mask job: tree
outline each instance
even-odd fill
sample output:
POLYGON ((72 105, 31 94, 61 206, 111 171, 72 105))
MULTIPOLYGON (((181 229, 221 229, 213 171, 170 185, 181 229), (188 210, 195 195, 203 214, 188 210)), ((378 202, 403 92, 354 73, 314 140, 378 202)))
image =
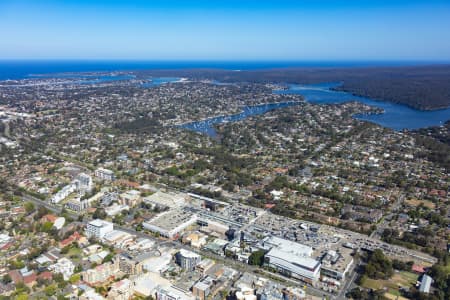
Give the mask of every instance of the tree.
POLYGON ((60 252, 62 254, 67 254, 72 247, 72 245, 68 245, 64 247, 63 247, 60 252))
POLYGON ((364 273, 369 277, 373 279, 386 279, 390 278, 393 274, 393 270, 392 263, 384 254, 381 249, 376 249, 370 256, 367 265, 365 266, 364 273))
POLYGON ((24 207, 26 211, 27 214, 30 214, 35 208, 34 204, 31 202, 26 202, 24 205, 24 207))
POLYGON ((16 300, 28 300, 29 298, 27 294, 23 293, 20 294, 16 296, 16 300))
POLYGON ((12 269, 20 269, 24 267, 25 267, 25 263, 23 261, 19 260, 13 260, 15 261, 11 261, 10 264, 12 269))
POLYGON ((61 273, 57 273, 53 275, 53 279, 56 283, 60 284, 60 283, 64 282, 64 278, 62 274, 61 273))
POLYGON ((79 274, 74 274, 69 278, 69 282, 72 284, 74 284, 80 281, 81 277, 81 275, 79 274))
POLYGON ((48 214, 48 210, 47 208, 43 206, 39 206, 38 208, 38 212, 37 215, 39 219, 43 217, 44 215, 48 214))
POLYGON ((12 280, 9 274, 5 274, 2 278, 2 280, 1 280, 3 284, 7 284, 11 282, 12 280))
POLYGON ((46 222, 42 224, 41 229, 42 232, 46 232, 49 233, 53 227, 53 223, 51 222, 46 222))
POLYGON ((349 298, 356 299, 354 300, 366 299, 368 298, 367 294, 368 293, 359 289, 361 288, 356 287, 346 294, 346 297, 349 298))
POLYGON ((106 218, 107 215, 104 209, 102 208, 97 208, 93 215, 93 218, 96 219, 102 219, 106 218))
POLYGON ((104 263, 112 261, 114 256, 110 253, 103 259, 102 263, 104 263))
POLYGON ((83 271, 83 269, 82 265, 77 265, 74 270, 74 273, 79 273, 83 271))
POLYGON ((54 295, 55 295, 57 288, 57 286, 53 284, 54 285, 49 285, 44 288, 44 291, 46 295, 50 297, 54 295))
POLYGON ((252 265, 262 266, 264 262, 264 257, 265 253, 263 250, 259 250, 252 253, 249 258, 249 264, 252 265))

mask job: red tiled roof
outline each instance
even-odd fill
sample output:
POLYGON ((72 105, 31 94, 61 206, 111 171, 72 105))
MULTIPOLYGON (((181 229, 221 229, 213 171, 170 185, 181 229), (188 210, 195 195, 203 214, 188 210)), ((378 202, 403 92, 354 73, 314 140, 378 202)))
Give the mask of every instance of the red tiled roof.
POLYGON ((23 282, 26 284, 30 284, 34 282, 35 282, 37 277, 35 273, 33 271, 33 273, 27 276, 23 277, 23 282))
POLYGON ((412 271, 419 273, 425 273, 425 270, 423 266, 419 265, 413 264, 412 269, 412 271))
POLYGON ((81 237, 81 236, 78 232, 74 232, 73 234, 66 239, 62 241, 59 243, 60 247, 64 247, 71 244, 75 241, 79 240, 81 237))
POLYGON ((282 168, 276 167, 278 168, 274 168, 274 172, 283 174, 288 172, 288 169, 286 168, 282 168))
POLYGON ((22 276, 19 271, 20 270, 12 270, 8 273, 14 283, 17 284, 23 282, 23 280, 22 276))
POLYGON ((138 188, 140 185, 139 183, 126 180, 118 180, 116 183, 123 186, 126 186, 134 188, 138 188))
POLYGON ((49 271, 46 271, 42 272, 42 273, 38 275, 38 279, 39 278, 46 280, 52 280, 52 273, 49 271))
POLYGON ((7 243, 0 248, 0 250, 6 250, 13 245, 13 242, 9 242, 7 243))
POLYGON ((41 219, 44 221, 46 221, 54 223, 58 217, 54 215, 50 214, 46 214, 48 215, 44 215, 41 219))

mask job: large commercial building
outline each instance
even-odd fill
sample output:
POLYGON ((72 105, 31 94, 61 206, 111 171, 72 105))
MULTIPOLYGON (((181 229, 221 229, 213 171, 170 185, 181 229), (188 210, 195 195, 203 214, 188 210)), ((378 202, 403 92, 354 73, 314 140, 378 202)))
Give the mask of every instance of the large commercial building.
POLYGON ((298 243, 283 239, 274 236, 270 236, 262 241, 262 249, 268 250, 265 256, 265 265, 272 267, 284 275, 295 278, 308 283, 312 284, 318 280, 320 276, 321 263, 311 257, 313 250, 312 248, 298 243))
POLYGON ((87 225, 85 233, 88 238, 94 237, 100 239, 101 239, 107 234, 113 231, 113 223, 98 219, 89 222, 87 225))
POLYGON ((164 237, 171 238, 175 238, 185 229, 193 224, 197 222, 197 215, 187 211, 179 209, 174 209, 160 214, 156 217, 147 222, 143 222, 143 227, 148 230, 159 234, 164 237))

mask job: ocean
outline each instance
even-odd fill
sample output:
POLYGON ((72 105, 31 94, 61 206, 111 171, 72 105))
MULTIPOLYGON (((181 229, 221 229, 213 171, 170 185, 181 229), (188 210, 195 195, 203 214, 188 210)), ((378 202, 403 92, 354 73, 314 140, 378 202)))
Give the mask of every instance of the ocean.
POLYGON ((96 72, 119 71, 175 69, 195 69, 202 68, 211 69, 244 70, 270 69, 277 68, 300 67, 351 67, 396 66, 419 65, 429 64, 432 62, 406 61, 399 62, 393 61, 288 61, 148 61, 126 60, 0 60, 0 80, 7 80, 22 79, 31 75, 74 72, 96 72))

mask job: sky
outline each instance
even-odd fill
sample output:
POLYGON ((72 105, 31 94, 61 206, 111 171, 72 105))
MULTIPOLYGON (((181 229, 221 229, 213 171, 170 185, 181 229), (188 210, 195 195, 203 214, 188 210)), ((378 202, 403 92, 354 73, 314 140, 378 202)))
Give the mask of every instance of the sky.
POLYGON ((357 0, 339 1, 335 0, 259 1, 232 0, 224 1, 205 0, 189 1, 153 0, 128 1, 118 0, 0 0, 0 59, 109 59, 144 60, 276 60, 295 61, 322 60, 361 60, 450 61, 450 1, 430 0, 426 1, 408 0, 375 1, 357 0))

